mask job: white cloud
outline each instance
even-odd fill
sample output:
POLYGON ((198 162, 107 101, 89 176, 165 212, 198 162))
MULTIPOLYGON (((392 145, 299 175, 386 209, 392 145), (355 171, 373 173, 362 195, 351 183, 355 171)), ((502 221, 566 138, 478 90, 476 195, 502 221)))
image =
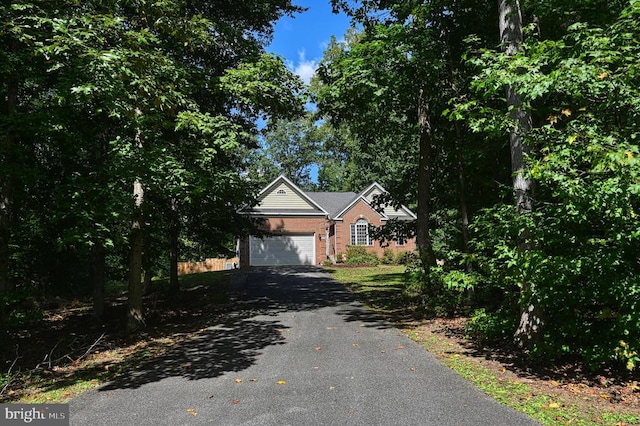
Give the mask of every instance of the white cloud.
POLYGON ((304 50, 303 50, 298 53, 298 63, 299 64, 295 65, 291 62, 289 63, 289 67, 296 75, 300 76, 303 81, 308 85, 315 72, 318 66, 318 59, 306 59, 306 55, 304 50))

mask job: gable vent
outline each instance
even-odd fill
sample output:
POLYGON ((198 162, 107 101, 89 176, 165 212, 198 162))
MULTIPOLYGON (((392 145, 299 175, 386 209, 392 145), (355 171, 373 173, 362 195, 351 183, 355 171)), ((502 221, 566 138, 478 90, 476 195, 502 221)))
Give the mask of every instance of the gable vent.
POLYGON ((276 193, 278 195, 286 195, 287 193, 287 191, 283 189, 279 189, 276 193))

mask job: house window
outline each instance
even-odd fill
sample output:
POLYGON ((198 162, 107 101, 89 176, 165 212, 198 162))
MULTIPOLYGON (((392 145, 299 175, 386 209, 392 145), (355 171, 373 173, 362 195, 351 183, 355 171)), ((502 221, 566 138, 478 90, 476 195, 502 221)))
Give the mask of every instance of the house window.
POLYGON ((369 246, 373 244, 369 235, 369 226, 367 221, 363 219, 359 219, 355 224, 351 224, 351 245, 365 245, 369 246))
POLYGON ((275 193, 278 195, 285 195, 287 194, 286 190, 282 189, 280 189, 275 193))

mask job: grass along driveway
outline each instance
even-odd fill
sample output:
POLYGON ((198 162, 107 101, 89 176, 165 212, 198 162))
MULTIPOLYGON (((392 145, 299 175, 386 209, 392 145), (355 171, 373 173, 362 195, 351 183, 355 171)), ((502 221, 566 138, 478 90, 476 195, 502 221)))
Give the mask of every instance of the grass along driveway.
POLYGON ((448 318, 424 319, 418 303, 403 294, 403 266, 381 266, 375 267, 337 267, 325 268, 335 279, 343 283, 374 311, 406 332, 413 340, 418 342, 448 366, 475 384, 495 399, 528 415, 545 425, 640 425, 640 385, 636 382, 621 382, 615 378, 584 375, 575 370, 581 366, 561 366, 554 369, 530 368, 526 361, 502 348, 481 347, 464 336, 464 325, 467 318, 448 318))

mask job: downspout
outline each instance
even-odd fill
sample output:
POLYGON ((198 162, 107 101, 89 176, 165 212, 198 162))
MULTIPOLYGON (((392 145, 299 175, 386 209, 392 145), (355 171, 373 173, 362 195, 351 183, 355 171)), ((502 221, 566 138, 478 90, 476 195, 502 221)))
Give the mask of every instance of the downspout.
POLYGON ((334 220, 333 225, 333 231, 334 235, 333 238, 334 246, 334 250, 333 254, 335 259, 337 260, 338 251, 337 242, 338 233, 337 230, 337 224, 334 220))
POLYGON ((325 228, 325 254, 327 259, 331 258, 330 257, 330 247, 331 243, 330 238, 330 226, 332 225, 329 225, 329 226, 325 228))

